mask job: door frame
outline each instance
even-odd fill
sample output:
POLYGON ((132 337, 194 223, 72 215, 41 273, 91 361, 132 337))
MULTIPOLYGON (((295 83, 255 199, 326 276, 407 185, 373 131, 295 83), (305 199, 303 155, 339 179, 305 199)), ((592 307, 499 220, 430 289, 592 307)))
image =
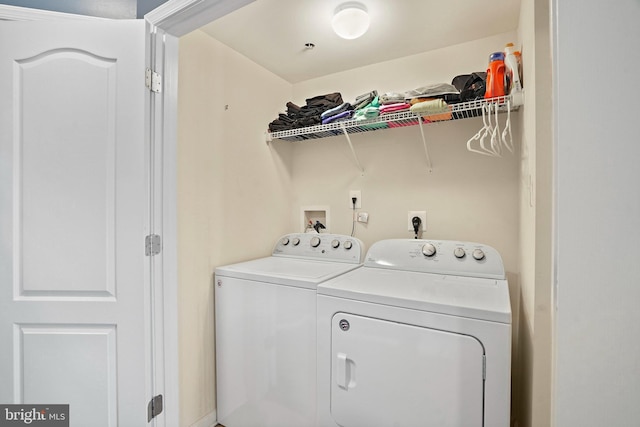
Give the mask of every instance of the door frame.
MULTIPOLYGON (((151 150, 147 173, 150 191, 150 221, 147 234, 159 234, 162 239, 162 252, 157 256, 150 257, 151 266, 150 271, 152 310, 151 332, 153 340, 154 389, 164 394, 164 416, 157 419, 156 426, 179 426, 179 370, 177 250, 177 133, 179 37, 256 0, 170 0, 143 16, 146 22, 146 51, 145 66, 162 75, 162 88, 160 92, 149 95, 145 101, 145 142, 151 150)), ((109 20, 102 18, 5 5, 0 5, 0 19, 11 21, 63 20, 109 20)))
MULTIPOLYGON (((144 16, 147 23, 147 57, 149 66, 162 77, 162 92, 152 97, 148 112, 151 120, 151 146, 155 148, 153 167, 161 182, 161 186, 152 190, 156 201, 152 203, 155 221, 160 224, 163 243, 162 256, 153 271, 162 280, 161 293, 154 302, 154 311, 163 313, 164 327, 163 339, 164 347, 160 354, 164 355, 164 368, 166 421, 168 426, 179 426, 179 394, 169 395, 168 390, 179 390, 178 324, 177 235, 177 143, 179 37, 195 30, 210 22, 256 0, 170 0, 144 16)), ((205 415, 208 423, 210 418, 205 415)))

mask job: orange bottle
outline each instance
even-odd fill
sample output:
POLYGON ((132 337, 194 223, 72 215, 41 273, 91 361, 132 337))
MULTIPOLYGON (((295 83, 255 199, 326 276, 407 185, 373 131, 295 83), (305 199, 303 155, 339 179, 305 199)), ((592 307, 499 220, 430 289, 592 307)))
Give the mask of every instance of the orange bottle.
POLYGON ((490 55, 489 66, 487 70, 486 85, 485 98, 491 98, 505 96, 505 73, 504 52, 496 52, 490 55))

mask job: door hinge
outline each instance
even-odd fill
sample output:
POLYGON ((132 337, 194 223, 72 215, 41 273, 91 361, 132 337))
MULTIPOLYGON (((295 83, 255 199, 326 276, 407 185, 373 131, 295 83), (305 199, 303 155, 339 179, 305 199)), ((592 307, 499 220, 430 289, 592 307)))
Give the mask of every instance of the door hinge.
POLYGON ((156 93, 160 93, 162 89, 162 76, 159 74, 153 71, 148 67, 145 71, 145 86, 153 92, 156 93))
POLYGON ((145 236, 145 256, 151 256, 160 254, 162 247, 161 236, 154 234, 145 236))
POLYGON ((148 405, 148 422, 163 412, 163 395, 157 395, 151 399, 148 405))

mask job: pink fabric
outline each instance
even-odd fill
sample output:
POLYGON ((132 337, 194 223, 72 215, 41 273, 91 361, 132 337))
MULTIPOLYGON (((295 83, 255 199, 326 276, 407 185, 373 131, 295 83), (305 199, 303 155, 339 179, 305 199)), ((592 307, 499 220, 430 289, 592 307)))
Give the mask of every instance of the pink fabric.
POLYGON ((401 102, 403 103, 398 103, 382 105, 380 108, 380 114, 382 114, 400 111, 407 110, 411 107, 409 103, 401 102))
POLYGON ((392 122, 394 121, 387 122, 389 128, 396 128, 400 127, 417 125, 420 123, 416 120, 410 120, 412 121, 404 122, 392 122))

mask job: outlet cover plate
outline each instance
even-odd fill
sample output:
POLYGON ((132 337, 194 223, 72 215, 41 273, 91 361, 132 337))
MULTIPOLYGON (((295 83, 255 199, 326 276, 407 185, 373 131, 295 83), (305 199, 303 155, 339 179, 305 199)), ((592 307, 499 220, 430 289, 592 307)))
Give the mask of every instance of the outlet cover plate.
POLYGON ((426 211, 408 211, 408 231, 414 231, 413 227, 412 222, 413 217, 418 216, 421 220, 421 229, 422 231, 426 231, 426 211))
POLYGON ((352 200, 353 197, 356 197, 356 202, 355 209, 360 209, 362 206, 362 201, 361 190, 350 190, 349 193, 349 198, 348 202, 349 204, 349 208, 352 209, 354 208, 352 200))

